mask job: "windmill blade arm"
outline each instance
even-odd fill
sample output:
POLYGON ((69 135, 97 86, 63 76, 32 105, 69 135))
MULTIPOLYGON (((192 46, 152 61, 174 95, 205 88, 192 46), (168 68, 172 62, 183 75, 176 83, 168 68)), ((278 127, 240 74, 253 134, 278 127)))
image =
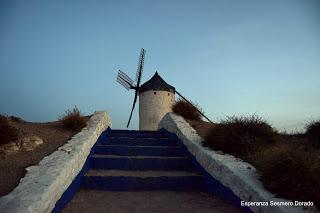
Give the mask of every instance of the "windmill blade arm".
POLYGON ((130 89, 134 88, 134 84, 133 86, 134 81, 124 73, 120 70, 119 71, 117 77, 117 82, 121 84, 123 86, 128 90, 130 90, 130 89))
POLYGON ((130 123, 134 108, 135 108, 135 106, 137 99, 138 93, 136 90, 133 104, 131 111, 127 125, 127 129, 128 128, 130 123))
POLYGON ((128 90, 132 89, 133 88, 134 88, 132 84, 129 83, 131 82, 129 82, 125 79, 124 79, 120 76, 117 77, 117 82, 121 84, 123 86, 128 90))
POLYGON ((145 51, 142 47, 140 54, 140 56, 138 64, 138 68, 136 73, 136 77, 135 81, 137 82, 137 87, 139 87, 141 80, 142 75, 144 66, 145 51))
POLYGON ((119 69, 118 76, 120 76, 124 79, 128 81, 129 83, 133 85, 134 82, 130 77, 120 70, 119 69))
POLYGON ((119 76, 116 78, 122 81, 131 86, 133 86, 133 84, 129 81, 121 76, 119 76))
MULTIPOLYGON (((204 113, 200 111, 197 107, 194 108, 205 118, 212 124, 214 124, 208 117, 204 115, 204 113)), ((176 90, 175 92, 184 100, 188 103, 192 105, 193 107, 193 104, 189 101, 176 90)))
POLYGON ((125 89, 130 90, 131 89, 131 85, 130 85, 126 82, 121 79, 122 78, 117 78, 117 82, 122 85, 125 89))

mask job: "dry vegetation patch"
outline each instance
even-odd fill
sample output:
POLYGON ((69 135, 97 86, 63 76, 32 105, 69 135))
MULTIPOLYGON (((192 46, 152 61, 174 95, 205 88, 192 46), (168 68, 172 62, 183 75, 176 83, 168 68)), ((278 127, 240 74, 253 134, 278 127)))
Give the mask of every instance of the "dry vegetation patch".
POLYGON ((176 101, 172 108, 173 112, 187 119, 199 121, 202 117, 201 113, 198 112, 203 110, 196 104, 193 103, 191 104, 185 101, 185 100, 180 99, 176 101))
POLYGON ((270 146, 256 151, 251 154, 246 156, 246 160, 253 164, 261 174, 261 179, 267 189, 277 194, 277 196, 300 201, 314 201, 318 207, 320 204, 320 159, 319 153, 314 150, 307 149, 302 145, 287 143, 277 143, 276 145, 270 146))
POLYGON ((320 148, 320 121, 310 121, 306 126, 306 134, 309 140, 311 146, 316 148, 320 148))
POLYGON ((275 130, 263 119, 255 115, 251 116, 229 117, 221 122, 204 131, 200 128, 207 125, 200 125, 198 120, 189 122, 205 140, 204 144, 212 149, 234 155, 254 165, 258 171, 261 180, 266 188, 277 196, 289 199, 303 201, 313 201, 318 208, 320 207, 320 168, 319 129, 319 122, 311 122, 307 125, 305 134, 280 134, 275 130))
POLYGON ((77 107, 75 107, 71 110, 67 110, 64 115, 63 114, 60 118, 60 120, 65 128, 69 130, 78 131, 79 131, 86 126, 86 122, 87 120, 86 118, 80 111, 77 107))
POLYGON ((254 115, 252 116, 243 116, 237 117, 235 116, 229 117, 213 127, 206 137, 204 145, 209 147, 215 150, 222 151, 240 157, 245 155, 257 149, 262 146, 266 146, 275 142, 275 137, 276 133, 270 125, 258 116, 254 115))
POLYGON ((6 144, 13 141, 17 140, 18 136, 18 132, 16 128, 10 125, 8 118, 6 116, 0 115, 0 145, 2 144, 6 144))

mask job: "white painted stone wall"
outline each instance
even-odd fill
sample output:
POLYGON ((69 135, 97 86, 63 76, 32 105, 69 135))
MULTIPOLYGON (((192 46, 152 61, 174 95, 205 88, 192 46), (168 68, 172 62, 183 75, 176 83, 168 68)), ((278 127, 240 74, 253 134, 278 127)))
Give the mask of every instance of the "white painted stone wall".
POLYGON ((17 213, 34 213, 51 212, 55 206, 56 203, 81 170, 89 154, 92 147, 95 143, 102 132, 109 126, 111 127, 111 120, 106 112, 96 112, 89 120, 86 127, 83 129, 64 145, 50 155, 43 158, 39 164, 34 166, 28 167, 25 177, 21 179, 19 185, 9 194, 0 198, 0 212, 17 213))
MULTIPOLYGON (((226 187, 232 190, 234 194, 244 201, 260 202, 279 201, 290 201, 283 199, 277 198, 265 189, 262 184, 258 179, 258 175, 256 169, 251 164, 244 162, 240 159, 234 157, 234 156, 211 150, 202 146, 202 141, 204 141, 197 133, 182 117, 173 113, 169 113, 164 116, 159 125, 159 129, 164 128, 169 131, 175 133, 186 146, 191 154, 192 154, 203 168, 212 176, 226 187)), ((251 207, 252 212, 267 213, 274 213, 278 212, 285 213, 318 212, 315 207, 304 209, 301 207, 272 207, 251 207)))
POLYGON ((139 129, 142 130, 157 130, 160 121, 165 114, 169 112, 172 112, 172 105, 173 105, 175 101, 175 94, 167 91, 161 91, 149 90, 151 91, 146 91, 142 93, 140 93, 139 98, 139 129))

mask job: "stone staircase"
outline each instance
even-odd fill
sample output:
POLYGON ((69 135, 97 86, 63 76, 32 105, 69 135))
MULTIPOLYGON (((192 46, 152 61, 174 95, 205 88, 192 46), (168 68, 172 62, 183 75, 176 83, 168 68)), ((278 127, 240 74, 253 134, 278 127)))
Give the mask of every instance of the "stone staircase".
POLYGON ((82 180, 81 187, 85 189, 115 191, 204 191, 204 184, 202 176, 193 168, 190 156, 188 154, 185 147, 179 142, 175 136, 166 131, 139 131, 117 130, 109 130, 108 135, 100 139, 95 146, 90 156, 90 168, 84 176, 82 180))
POLYGON ((66 213, 90 212, 135 213, 145 212, 162 213, 174 213, 178 212, 191 213, 199 212, 203 213, 238 212, 242 211, 238 208, 207 191, 208 183, 202 171, 198 171, 189 154, 186 148, 176 136, 164 130, 156 131, 138 131, 116 130, 107 129, 100 137, 92 149, 84 170, 84 174, 79 182, 80 188, 70 201, 61 212, 66 213))

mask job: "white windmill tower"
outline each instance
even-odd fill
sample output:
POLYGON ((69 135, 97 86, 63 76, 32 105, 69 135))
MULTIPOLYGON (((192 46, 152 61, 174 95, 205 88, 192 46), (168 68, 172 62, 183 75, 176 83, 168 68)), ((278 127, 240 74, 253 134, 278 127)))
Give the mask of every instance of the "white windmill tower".
POLYGON ((141 86, 139 92, 139 130, 157 130, 159 123, 165 114, 172 111, 172 107, 175 101, 175 88, 168 84, 161 78, 157 72, 156 72, 152 78, 143 84, 141 86))
MULTIPOLYGON (((191 104, 188 100, 181 95, 175 88, 165 82, 160 76, 157 71, 152 78, 140 86, 144 63, 145 51, 143 48, 141 50, 135 82, 127 75, 120 70, 118 71, 117 81, 122 85, 128 90, 133 89, 135 90, 135 94, 133 104, 127 125, 127 129, 130 123, 132 115, 138 96, 139 96, 139 130, 157 130, 160 121, 166 113, 172 111, 172 106, 175 101, 175 92, 183 99, 191 104)), ((212 123, 200 110, 199 112, 212 123)))

